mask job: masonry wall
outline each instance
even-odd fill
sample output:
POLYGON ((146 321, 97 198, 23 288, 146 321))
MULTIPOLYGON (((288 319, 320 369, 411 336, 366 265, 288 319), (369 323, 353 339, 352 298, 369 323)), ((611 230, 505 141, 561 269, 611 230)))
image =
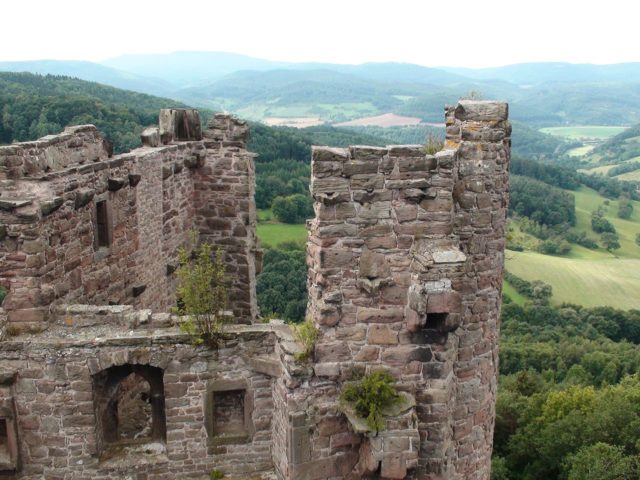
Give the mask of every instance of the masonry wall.
POLYGON ((47 320, 49 306, 54 303, 69 302, 100 304, 127 304, 163 312, 175 304, 177 248, 187 244, 190 230, 202 228, 202 240, 212 240, 222 247, 232 284, 230 291, 230 306, 238 322, 249 322, 257 315, 254 292, 256 251, 255 224, 253 157, 246 152, 247 129, 243 124, 226 116, 218 116, 209 134, 217 137, 201 141, 179 141, 155 147, 146 147, 111 158, 105 142, 93 126, 71 127, 59 136, 46 137, 40 141, 0 148, 0 191, 0 283, 9 291, 4 306, 13 329, 36 328, 47 320), (105 200, 108 206, 110 244, 107 249, 96 244, 96 203, 105 200), (244 137, 238 138, 238 130, 244 131, 244 137), (211 188, 218 183, 222 188, 211 188))
MULTIPOLYGON (((397 379, 399 388, 415 400, 415 424, 390 427, 381 435, 390 441, 380 448, 372 438, 361 437, 359 462, 353 465, 354 478, 379 469, 383 478, 412 478, 485 479, 489 477, 495 400, 498 324, 502 274, 510 130, 505 103, 463 101, 447 111, 447 149, 430 156, 419 146, 400 146, 384 148, 354 147, 347 149, 315 148, 313 153, 311 191, 315 201, 316 219, 311 222, 308 251, 309 275, 309 311, 321 333, 317 343, 314 370, 317 384, 337 396, 341 385, 355 374, 385 369, 397 379)), ((341 459, 329 450, 326 463, 351 462, 346 456, 341 459)), ((318 425, 312 436, 323 436, 318 425)), ((312 475, 303 478, 326 478, 312 475)))
POLYGON ((15 403, 21 464, 18 475, 9 478, 32 479, 74 478, 82 479, 143 478, 165 479, 184 478, 207 478, 212 470, 217 469, 228 474, 247 478, 255 474, 271 470, 272 419, 274 406, 272 388, 279 361, 274 355, 279 329, 266 326, 250 327, 230 332, 226 343, 216 352, 203 348, 194 349, 189 338, 170 328, 160 335, 154 330, 171 320, 168 315, 160 314, 147 318, 147 323, 138 328, 128 325, 136 332, 127 334, 122 319, 139 317, 139 312, 112 307, 90 310, 72 306, 70 310, 60 310, 49 338, 29 338, 29 345, 17 340, 0 344, 2 363, 0 382, 0 406, 15 403), (149 365, 162 370, 166 411, 166 441, 123 445, 109 449, 100 446, 97 437, 94 376, 114 366, 129 365, 149 365), (229 388, 246 390, 245 401, 250 404, 247 421, 250 426, 245 435, 220 435, 205 428, 212 405, 207 398, 207 391, 223 391, 229 388), (90 339, 108 332, 112 335, 97 344, 90 339))

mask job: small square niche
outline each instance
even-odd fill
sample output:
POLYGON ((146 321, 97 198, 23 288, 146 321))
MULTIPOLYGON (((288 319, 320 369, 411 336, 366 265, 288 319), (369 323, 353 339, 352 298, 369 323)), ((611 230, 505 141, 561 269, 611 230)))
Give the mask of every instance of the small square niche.
POLYGON ((245 380, 218 380, 210 383, 207 390, 207 398, 205 403, 206 413, 205 417, 208 435, 211 443, 218 445, 245 443, 249 442, 253 433, 252 415, 253 407, 252 395, 247 389, 245 380))

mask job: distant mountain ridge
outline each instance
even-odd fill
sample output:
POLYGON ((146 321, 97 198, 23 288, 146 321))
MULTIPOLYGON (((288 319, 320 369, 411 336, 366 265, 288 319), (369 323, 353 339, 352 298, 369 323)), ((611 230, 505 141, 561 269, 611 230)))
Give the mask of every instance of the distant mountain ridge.
POLYGON ((519 85, 534 85, 544 83, 566 82, 581 83, 606 82, 619 82, 640 81, 640 62, 604 65, 588 64, 575 64, 563 62, 540 62, 538 63, 527 63, 480 69, 442 67, 442 70, 466 77, 481 80, 499 79, 519 85))
POLYGON ((174 52, 169 54, 125 55, 98 63, 75 61, 0 62, 0 71, 24 71, 43 74, 65 75, 126 89, 170 98, 200 107, 227 110, 249 119, 260 120, 271 118, 311 119, 316 122, 333 123, 389 113, 417 117, 427 122, 441 121, 443 105, 469 95, 507 100, 511 107, 511 117, 534 127, 566 125, 628 125, 640 122, 640 63, 605 65, 573 64, 556 62, 519 64, 493 68, 477 69, 446 67, 434 68, 404 63, 368 63, 357 65, 279 62, 224 52, 174 52))
POLYGON ((24 72, 45 75, 58 75, 74 77, 82 80, 96 82, 122 89, 130 90, 154 95, 165 96, 176 90, 173 86, 163 80, 116 69, 97 63, 86 61, 60 60, 35 60, 37 61, 0 62, 0 71, 11 72, 24 72))

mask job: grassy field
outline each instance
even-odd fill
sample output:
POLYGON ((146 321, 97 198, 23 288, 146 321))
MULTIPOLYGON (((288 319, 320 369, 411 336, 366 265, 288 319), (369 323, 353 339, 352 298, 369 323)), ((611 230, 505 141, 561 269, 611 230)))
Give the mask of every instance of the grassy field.
POLYGON ((610 126, 569 126, 567 127, 549 127, 540 129, 541 132, 564 138, 571 140, 583 140, 587 139, 603 141, 620 133, 626 129, 626 127, 610 126))
MULTIPOLYGON (((640 248, 635 242, 635 235, 640 232, 640 202, 634 202, 634 213, 628 221, 617 218, 618 202, 610 199, 606 217, 615 227, 620 237, 621 248, 612 254, 603 249, 591 250, 573 244, 571 253, 565 257, 550 256, 528 251, 522 252, 506 251, 506 268, 511 272, 527 280, 542 280, 552 285, 553 289, 552 303, 572 302, 588 306, 608 305, 623 309, 635 308, 640 310, 640 248)), ((599 236, 591 230, 591 212, 603 204, 605 199, 592 189, 582 187, 574 193, 576 200, 577 229, 586 231, 591 238, 599 240, 599 236)), ((505 292, 508 293, 510 287, 505 286, 505 292)))
MULTIPOLYGON (((640 248, 635 242, 635 235, 640 232, 640 202, 633 201, 634 210, 630 220, 624 220, 617 217, 618 206, 618 201, 614 200, 609 200, 609 205, 605 216, 615 227, 620 237, 621 249, 615 251, 615 255, 621 258, 640 259, 640 248)), ((580 230, 585 230, 594 238, 598 237, 595 233, 591 231, 591 212, 603 204, 605 199, 593 190, 586 187, 582 187, 574 193, 576 200, 576 214, 577 222, 576 227, 580 230)), ((611 255, 606 252, 594 252, 584 249, 591 254, 601 253, 604 255, 611 255)))
POLYGON ((286 224, 278 222, 273 219, 273 215, 270 209, 257 210, 258 225, 257 226, 257 234, 263 246, 268 246, 275 247, 284 242, 306 242, 307 234, 306 225, 302 224, 286 224))
POLYGON ((618 174, 615 178, 620 180, 633 181, 640 181, 640 170, 634 170, 636 171, 629 172, 619 175, 618 174))
POLYGON ((595 145, 585 145, 571 149, 566 153, 570 156, 574 157, 578 157, 586 155, 592 151, 595 147, 595 145))
POLYGON ((607 175, 607 174, 609 170, 616 166, 617 165, 603 165, 605 166, 600 166, 592 168, 586 169, 580 169, 579 171, 583 173, 592 174, 594 174, 607 175))
POLYGON ((552 303, 557 304, 568 302, 589 306, 608 305, 623 309, 640 309, 640 259, 618 259, 614 258, 594 260, 554 257, 531 252, 514 252, 507 252, 506 268, 512 273, 529 280, 540 279, 552 285, 553 289, 552 303))
POLYGON ((276 223, 259 223, 257 227, 257 233, 258 237, 261 241, 263 246, 270 246, 274 247, 284 242, 305 242, 307 238, 307 233, 306 226, 301 224, 293 224, 295 225, 276 223))
POLYGON ((262 103, 252 104, 246 107, 236 110, 235 113, 241 117, 260 121, 268 117, 281 118, 319 117, 324 121, 341 121, 370 116, 378 114, 379 110, 376 106, 369 102, 362 102, 358 103, 317 104, 309 103, 301 103, 285 105, 262 103))
POLYGON ((527 301, 527 299, 515 290, 508 282, 504 281, 503 284, 503 294, 509 296, 513 303, 523 306, 527 301))

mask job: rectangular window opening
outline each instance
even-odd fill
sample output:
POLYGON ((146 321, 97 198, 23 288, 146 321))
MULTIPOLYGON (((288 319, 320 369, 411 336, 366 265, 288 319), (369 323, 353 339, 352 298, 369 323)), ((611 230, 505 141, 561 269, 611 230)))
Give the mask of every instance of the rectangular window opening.
POLYGON ((245 390, 231 390, 227 391, 220 391, 214 392, 213 413, 213 431, 214 435, 230 435, 246 434, 245 419, 245 390))
POLYGON ((98 247, 110 247, 109 226, 109 218, 107 206, 107 201, 103 200, 96 203, 96 229, 97 243, 96 241, 98 247))
POLYGON ((430 329, 440 329, 444 326, 446 322, 448 317, 448 313, 427 313, 426 324, 425 328, 430 329))
POLYGON ((0 472, 5 471, 13 471, 16 467, 16 455, 17 455, 15 438, 10 438, 11 433, 10 430, 10 426, 6 418, 0 418, 0 472))

